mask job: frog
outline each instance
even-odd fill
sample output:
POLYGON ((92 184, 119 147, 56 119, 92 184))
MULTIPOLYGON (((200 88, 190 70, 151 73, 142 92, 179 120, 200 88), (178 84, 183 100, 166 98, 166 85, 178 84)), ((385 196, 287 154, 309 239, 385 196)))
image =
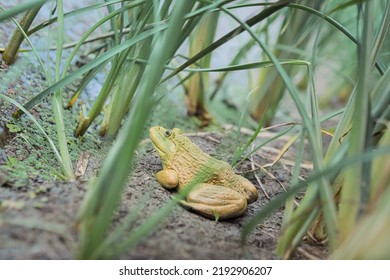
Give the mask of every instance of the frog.
POLYGON ((228 163, 213 157, 208 154, 190 140, 179 128, 167 129, 161 126, 154 126, 149 129, 149 136, 154 148, 161 159, 162 163, 162 169, 155 174, 156 181, 166 189, 172 191, 176 190, 180 191, 189 188, 184 198, 178 202, 184 208, 210 219, 221 220, 233 219, 243 215, 249 204, 255 202, 258 198, 258 190, 248 179, 235 173, 233 169, 228 163))

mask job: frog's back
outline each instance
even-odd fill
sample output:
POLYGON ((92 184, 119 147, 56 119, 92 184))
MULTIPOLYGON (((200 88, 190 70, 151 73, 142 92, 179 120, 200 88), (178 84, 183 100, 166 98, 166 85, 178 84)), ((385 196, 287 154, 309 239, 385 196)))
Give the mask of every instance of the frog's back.
POLYGON ((217 159, 207 154, 200 148, 188 140, 189 143, 182 143, 183 151, 176 154, 175 159, 172 161, 173 167, 179 174, 179 187, 183 187, 191 181, 195 181, 201 183, 209 183, 215 185, 219 185, 236 190, 241 193, 245 193, 232 168, 228 163, 217 159))
POLYGON ((179 176, 179 187, 182 187, 194 180, 205 183, 209 182, 215 179, 219 174, 225 170, 231 170, 230 165, 225 162, 216 159, 207 154, 203 150, 193 143, 186 137, 175 138, 175 143, 177 147, 177 151, 174 156, 165 162, 165 168, 176 170, 179 176))

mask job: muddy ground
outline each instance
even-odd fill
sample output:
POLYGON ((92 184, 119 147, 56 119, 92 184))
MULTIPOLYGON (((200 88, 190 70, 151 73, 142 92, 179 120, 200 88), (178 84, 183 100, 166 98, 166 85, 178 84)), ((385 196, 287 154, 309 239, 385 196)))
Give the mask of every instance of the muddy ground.
MULTIPOLYGON (((3 206, 0 210, 0 259, 75 259, 77 251, 78 235, 75 225, 77 214, 88 184, 84 176, 73 182, 32 182, 21 188, 14 188, 4 183, 0 188, 0 200, 3 206)), ((269 147, 261 150, 253 156, 252 161, 248 160, 237 170, 250 180, 259 189, 260 195, 259 200, 250 205, 244 216, 233 220, 216 222, 187 211, 178 206, 157 228, 135 247, 130 249, 122 258, 128 259, 245 259, 240 244, 240 235, 243 227, 269 200, 261 189, 259 181, 270 198, 283 191, 282 185, 287 187, 290 177, 291 161, 284 160, 272 167, 266 167, 277 154, 279 147, 269 147), (266 166, 265 173, 252 165, 266 166)), ((148 140, 142 142, 144 152, 139 155, 128 183, 124 190, 121 204, 114 219, 115 223, 120 224, 123 217, 137 208, 141 201, 145 202, 143 210, 139 212, 136 220, 138 224, 157 211, 170 199, 171 194, 156 182, 153 174, 161 169, 161 161, 148 140)), ((248 242, 249 251, 254 259, 273 259, 277 258, 274 252, 280 228, 283 213, 281 208, 254 230, 248 242)), ((221 133, 202 133, 190 138, 205 151, 213 155, 217 150, 230 148, 221 133)), ((325 258, 327 249, 319 245, 313 245, 305 241, 294 257, 300 259, 325 258)), ((92 154, 89 158, 86 177, 96 173, 99 161, 92 154)))

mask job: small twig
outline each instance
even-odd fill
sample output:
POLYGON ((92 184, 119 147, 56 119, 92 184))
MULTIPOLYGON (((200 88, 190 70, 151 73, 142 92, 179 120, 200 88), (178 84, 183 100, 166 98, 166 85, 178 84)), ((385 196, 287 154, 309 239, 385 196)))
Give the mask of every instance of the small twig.
POLYGON ((304 249, 300 247, 299 248, 298 246, 297 251, 303 255, 308 259, 313 260, 319 260, 320 258, 316 256, 313 255, 304 249))
MULTIPOLYGON (((267 171, 264 167, 254 162, 253 161, 251 156, 251 158, 252 170, 259 169, 263 171, 266 174, 272 179, 276 181, 284 191, 287 191, 283 184, 271 173, 267 171), (254 168, 255 165, 258 168, 254 168)), ((298 206, 299 206, 299 204, 295 199, 294 201, 295 205, 298 206)), ((255 173, 255 177, 257 178, 257 176, 255 173)))
MULTIPOLYGON (((254 175, 260 187, 268 200, 271 200, 270 196, 268 194, 265 190, 263 184, 262 184, 260 179, 256 173, 255 171, 254 174, 254 175)), ((251 166, 252 170, 255 169, 255 164, 253 160, 253 153, 250 157, 251 166)), ((254 147, 252 144, 252 151, 254 147)))
POLYGON ((277 239, 275 235, 267 231, 262 228, 260 228, 260 231, 265 234, 274 239, 275 241, 277 239))
MULTIPOLYGON (((262 133, 263 135, 263 132, 277 128, 287 126, 298 125, 302 123, 298 122, 286 122, 288 123, 283 123, 272 126, 262 128, 261 130, 261 134, 259 134, 259 136, 260 138, 262 133)), ((240 129, 240 133, 248 135, 252 135, 256 132, 251 129, 243 127, 241 128, 240 129)), ((234 125, 230 124, 225 124, 227 125, 222 125, 222 128, 226 130, 233 130, 237 131, 238 129, 238 127, 234 125)))
MULTIPOLYGON (((271 147, 262 147, 261 151, 263 152, 267 152, 275 154, 279 154, 279 150, 275 148, 271 147)), ((296 164, 295 161, 294 161, 287 159, 281 158, 279 161, 279 162, 289 166, 293 166, 296 164)), ((312 163, 308 162, 302 162, 301 165, 301 167, 308 170, 312 170, 313 168, 313 167, 312 163)), ((271 167, 274 165, 271 163, 269 163, 263 166, 264 167, 271 167)), ((255 152, 260 155, 260 153, 259 151, 255 152)))
POLYGON ((265 173, 279 184, 284 191, 287 191, 283 184, 271 173, 266 170, 265 168, 260 165, 255 163, 255 165, 259 167, 259 169, 260 169, 265 173))
POLYGON ((206 136, 205 138, 209 140, 218 144, 222 143, 218 140, 210 136, 206 136))
POLYGON ((81 152, 79 158, 76 163, 76 169, 75 174, 76 178, 83 177, 87 169, 89 162, 90 154, 86 152, 81 152))
MULTIPOLYGON (((89 43, 100 40, 108 38, 113 37, 115 33, 114 31, 110 31, 108 32, 91 37, 85 40, 83 44, 89 43)), ((79 41, 75 41, 63 45, 62 48, 64 49, 71 48, 77 45, 79 41)), ((122 33, 125 34, 135 29, 132 27, 130 28, 123 28, 122 33)), ((153 28, 155 24, 149 24, 145 26, 144 30, 147 30, 153 28)), ((23 49, 19 51, 21 52, 25 52, 32 51, 32 49, 23 49)), ((51 50, 56 50, 58 46, 52 46, 48 49, 51 50)), ((5 48, 0 48, 0 53, 4 52, 5 48)), ((165 22, 167 21, 165 20, 157 24, 161 24, 165 22)))

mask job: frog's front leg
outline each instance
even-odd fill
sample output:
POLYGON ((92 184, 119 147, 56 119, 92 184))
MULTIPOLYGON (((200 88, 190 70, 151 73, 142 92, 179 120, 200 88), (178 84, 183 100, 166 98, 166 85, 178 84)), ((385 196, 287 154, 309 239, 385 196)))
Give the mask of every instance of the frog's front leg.
POLYGON ((186 198, 186 201, 181 201, 180 204, 187 209, 192 210, 206 217, 218 220, 233 218, 237 217, 243 214, 247 207, 247 199, 241 194, 229 188, 217 185, 213 185, 205 183, 202 183, 195 185, 186 198))
POLYGON ((165 169, 160 171, 155 174, 156 180, 165 188, 169 190, 171 190, 177 187, 179 183, 179 177, 176 171, 171 169, 165 169))

